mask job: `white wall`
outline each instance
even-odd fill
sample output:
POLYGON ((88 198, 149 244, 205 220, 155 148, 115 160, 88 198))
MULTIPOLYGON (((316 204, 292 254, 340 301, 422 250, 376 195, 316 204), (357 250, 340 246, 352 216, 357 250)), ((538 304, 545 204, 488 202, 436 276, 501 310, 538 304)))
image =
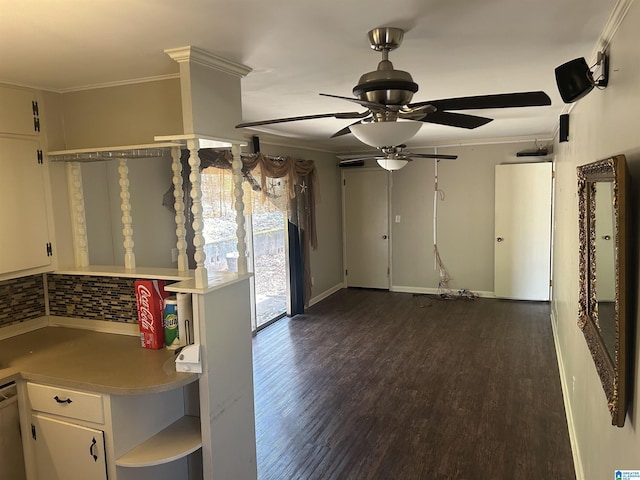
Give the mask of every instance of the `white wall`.
MULTIPOLYGON (((640 66, 637 47, 640 43, 640 5, 635 2, 612 40, 610 51, 611 64, 609 85, 605 91, 594 90, 576 104, 570 115, 569 142, 557 145, 555 227, 553 311, 561 363, 567 387, 570 422, 570 427, 575 433, 574 454, 578 454, 580 465, 578 470, 583 472, 585 480, 601 480, 613 477, 615 469, 640 469, 640 451, 639 406, 640 398, 639 362, 640 329, 636 329, 631 362, 634 379, 631 402, 625 426, 620 429, 612 426, 605 396, 584 338, 577 325, 578 289, 578 238, 576 166, 619 154, 626 155, 632 179, 633 210, 632 249, 637 249, 638 228, 640 224, 637 194, 640 189, 640 142, 638 132, 640 121, 640 66)), ((636 280, 640 269, 636 254, 631 273, 636 280)), ((633 304, 639 293, 637 285, 629 294, 633 304)), ((632 315, 635 324, 638 318, 637 305, 632 315)))
MULTIPOLYGON (((174 213, 162 205, 163 195, 172 186, 171 158, 167 152, 162 158, 135 159, 127 161, 133 230, 134 250, 137 266, 174 268, 178 265, 171 260, 171 249, 176 247, 175 222, 174 213)), ((124 254, 119 176, 117 160, 83 164, 82 169, 90 263, 94 265, 124 265, 124 254)))
MULTIPOLYGON (((519 163, 536 161, 536 157, 516 157, 516 152, 535 148, 535 141, 526 142, 460 146, 443 148, 438 148, 438 153, 459 155, 457 160, 441 160, 438 166, 438 188, 444 192, 444 199, 438 202, 437 241, 441 259, 452 279, 448 285, 454 289, 467 289, 483 295, 493 295, 494 285, 494 206, 495 166, 502 163, 519 163)), ((434 159, 418 159, 392 174, 392 289, 398 291, 430 292, 438 287, 438 273, 434 268, 433 245, 434 159), (396 214, 401 216, 401 223, 395 223, 396 214)))
POLYGON ((66 149, 88 148, 152 143, 155 135, 173 135, 183 133, 179 78, 126 85, 71 92, 62 95, 66 149))

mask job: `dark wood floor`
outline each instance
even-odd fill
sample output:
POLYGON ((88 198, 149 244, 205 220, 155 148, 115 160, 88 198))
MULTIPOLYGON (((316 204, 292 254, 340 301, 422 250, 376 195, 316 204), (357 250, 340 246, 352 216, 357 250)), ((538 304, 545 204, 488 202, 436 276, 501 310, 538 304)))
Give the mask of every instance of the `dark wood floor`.
POLYGON ((435 297, 346 288, 307 310, 306 314, 282 320, 260 332, 254 340, 254 366, 258 466, 259 480, 316 479, 375 479, 562 480, 575 478, 547 303, 476 299, 440 300, 435 297))

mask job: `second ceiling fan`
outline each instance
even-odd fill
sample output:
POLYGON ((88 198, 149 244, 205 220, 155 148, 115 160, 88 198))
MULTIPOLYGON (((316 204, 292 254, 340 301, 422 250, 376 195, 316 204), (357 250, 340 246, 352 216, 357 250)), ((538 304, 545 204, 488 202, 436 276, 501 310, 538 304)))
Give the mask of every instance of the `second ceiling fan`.
POLYGON ((364 160, 376 160, 379 165, 383 168, 390 171, 401 169, 409 162, 417 158, 424 158, 440 160, 454 160, 458 158, 458 155, 413 153, 405 150, 406 145, 400 145, 395 147, 380 147, 380 154, 358 155, 338 155, 340 162, 340 166, 359 166, 364 165, 364 160))
MULTIPOLYGON (((340 99, 361 105, 367 109, 362 112, 340 112, 308 115, 250 122, 238 124, 237 128, 249 127, 323 118, 350 119, 358 119, 354 123, 337 131, 332 137, 353 133, 363 142, 379 148, 383 146, 396 146, 392 144, 384 145, 374 144, 360 138, 359 126, 404 121, 424 122, 468 129, 474 129, 491 122, 491 118, 455 112, 459 110, 468 110, 544 106, 552 104, 549 96, 543 91, 520 92, 452 98, 410 103, 414 93, 418 92, 418 86, 408 72, 394 69, 393 65, 389 60, 389 52, 399 47, 405 34, 402 29, 390 27, 372 29, 368 34, 371 48, 382 53, 382 58, 376 70, 363 74, 353 90, 354 97, 346 97, 321 93, 320 95, 340 99)), ((414 134, 420 126, 418 122, 414 134)))

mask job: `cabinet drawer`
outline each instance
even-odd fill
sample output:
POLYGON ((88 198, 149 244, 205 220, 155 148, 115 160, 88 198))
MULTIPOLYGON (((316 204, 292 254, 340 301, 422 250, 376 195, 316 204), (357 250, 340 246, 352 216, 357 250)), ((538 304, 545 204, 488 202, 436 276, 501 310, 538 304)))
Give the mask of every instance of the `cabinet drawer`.
POLYGON ((28 383, 27 386, 28 394, 32 409, 39 411, 92 422, 102 424, 104 423, 104 415, 102 395, 56 387, 42 385, 38 384, 28 383))

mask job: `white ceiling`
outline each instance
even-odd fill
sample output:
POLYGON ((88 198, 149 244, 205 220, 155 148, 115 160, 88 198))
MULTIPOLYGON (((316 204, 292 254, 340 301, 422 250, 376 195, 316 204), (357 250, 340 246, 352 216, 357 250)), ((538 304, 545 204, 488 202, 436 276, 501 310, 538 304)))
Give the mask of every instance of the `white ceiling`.
MULTIPOLYGON (((549 137, 553 132, 563 105, 555 86, 554 67, 580 56, 590 58, 616 0, 374 0, 171 0, 0 0, 0 81, 64 92, 85 87, 178 73, 178 66, 163 51, 170 48, 192 45, 254 69, 242 82, 244 121, 312 114, 358 110, 357 104, 318 96, 319 91, 349 97, 361 74, 375 69, 381 55, 370 49, 366 32, 377 26, 395 26, 406 30, 403 45, 389 55, 396 69, 409 71, 421 89, 414 95, 413 102, 452 97, 536 90, 546 90, 553 102, 549 107, 468 112, 496 119, 491 123, 472 131, 427 124, 409 145, 457 143, 475 139, 520 136, 549 137)), ((358 142, 350 135, 329 141, 330 134, 349 124, 351 120, 322 119, 265 127, 261 132, 314 141, 332 150, 356 149, 358 142)))

